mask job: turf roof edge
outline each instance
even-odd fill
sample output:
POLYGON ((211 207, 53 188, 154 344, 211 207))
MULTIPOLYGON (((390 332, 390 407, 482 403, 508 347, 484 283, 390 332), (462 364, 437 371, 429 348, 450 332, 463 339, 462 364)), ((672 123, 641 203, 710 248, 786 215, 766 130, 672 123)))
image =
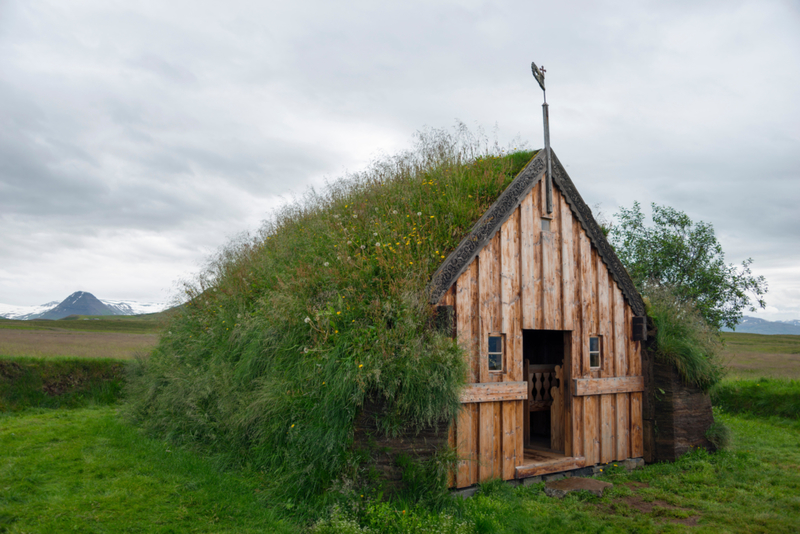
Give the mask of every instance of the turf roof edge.
MULTIPOLYGON (((447 291, 511 215, 530 191, 544 177, 545 163, 545 151, 539 151, 477 222, 456 248, 442 263, 432 277, 428 287, 430 304, 436 305, 447 291)), ((565 198, 572 212, 579 222, 620 288, 624 296, 636 315, 645 315, 644 303, 627 271, 618 258, 571 179, 553 151, 551 150, 553 158, 553 182, 565 198)))

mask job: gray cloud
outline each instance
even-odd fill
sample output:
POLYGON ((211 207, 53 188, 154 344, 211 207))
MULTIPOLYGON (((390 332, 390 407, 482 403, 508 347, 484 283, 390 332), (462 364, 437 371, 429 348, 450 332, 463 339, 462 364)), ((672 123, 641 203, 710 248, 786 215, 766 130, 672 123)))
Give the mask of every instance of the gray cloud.
POLYGON ((441 2, 251 3, 177 2, 115 6, 102 2, 4 2, 0 10, 0 302, 29 305, 60 298, 81 287, 105 298, 159 299, 175 280, 197 269, 205 256, 238 232, 253 228, 281 198, 366 164, 373 156, 406 148, 415 129, 452 125, 456 119, 498 131, 502 144, 518 135, 532 146, 541 145, 541 95, 528 70, 531 59, 547 66, 553 146, 587 201, 610 213, 635 201, 668 204, 714 225, 731 262, 749 257, 770 277, 772 317, 800 316, 799 174, 800 162, 800 13, 794 4, 779 1, 699 2, 574 2, 549 5, 454 0, 441 2))

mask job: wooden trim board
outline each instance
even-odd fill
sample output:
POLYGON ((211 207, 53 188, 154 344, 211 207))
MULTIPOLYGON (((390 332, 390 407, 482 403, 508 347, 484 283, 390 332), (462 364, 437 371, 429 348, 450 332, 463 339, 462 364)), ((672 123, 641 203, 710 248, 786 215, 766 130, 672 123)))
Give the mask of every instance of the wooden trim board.
POLYGON ((466 385, 460 396, 460 401, 462 404, 519 400, 526 400, 528 397, 526 382, 522 381, 516 382, 475 383, 466 385))
POLYGON ((563 457, 539 463, 517 466, 515 470, 515 478, 519 479, 577 469, 584 467, 586 464, 585 458, 581 457, 563 457))
POLYGON ((639 392, 644 391, 644 380, 643 376, 627 376, 623 377, 598 378, 586 379, 573 379, 573 396, 583 396, 639 392))

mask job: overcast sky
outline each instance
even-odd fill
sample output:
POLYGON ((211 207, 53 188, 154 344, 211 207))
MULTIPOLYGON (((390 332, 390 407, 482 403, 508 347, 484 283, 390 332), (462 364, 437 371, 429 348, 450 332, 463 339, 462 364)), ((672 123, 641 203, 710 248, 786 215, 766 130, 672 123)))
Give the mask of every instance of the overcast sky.
POLYGON ((752 257, 754 270, 769 280, 767 319, 800 319, 800 2, 792 1, 548 2, 416 1, 170 2, 0 0, 0 303, 30 305, 63 299, 77 289, 91 292, 99 298, 162 302, 174 294, 176 281, 191 276, 211 253, 241 231, 253 231, 278 203, 310 186, 365 167, 372 158, 411 147, 413 133, 425 127, 450 128, 459 120, 474 128, 496 129, 503 145, 518 135, 534 149, 542 145, 541 92, 530 73, 530 61, 547 66, 552 146, 589 205, 600 204, 607 215, 636 201, 669 205, 713 224, 730 263, 752 257))

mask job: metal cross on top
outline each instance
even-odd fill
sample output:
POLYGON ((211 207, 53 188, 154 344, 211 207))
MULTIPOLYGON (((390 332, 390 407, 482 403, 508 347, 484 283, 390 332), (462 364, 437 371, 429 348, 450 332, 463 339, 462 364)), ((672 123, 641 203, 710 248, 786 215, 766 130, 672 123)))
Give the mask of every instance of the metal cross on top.
POLYGON ((545 71, 544 65, 540 68, 532 61, 531 68, 533 75, 543 91, 544 100, 543 107, 543 116, 546 165, 546 211, 549 216, 553 210, 552 189, 552 168, 550 142, 549 129, 549 112, 548 105, 546 101, 545 76, 545 71))

